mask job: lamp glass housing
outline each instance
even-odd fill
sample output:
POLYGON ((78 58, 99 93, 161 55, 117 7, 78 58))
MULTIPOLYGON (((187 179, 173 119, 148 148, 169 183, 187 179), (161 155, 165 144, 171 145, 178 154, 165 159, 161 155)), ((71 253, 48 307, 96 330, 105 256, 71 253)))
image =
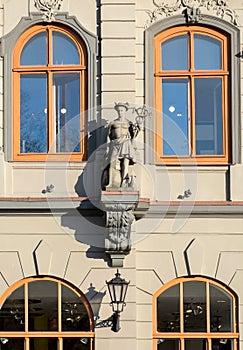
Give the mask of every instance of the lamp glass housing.
POLYGON ((123 307, 125 306, 125 299, 129 282, 126 281, 120 277, 120 274, 117 269, 117 273, 116 273, 114 278, 109 281, 106 281, 108 288, 111 300, 111 304, 112 306, 113 312, 117 312, 119 313, 123 311, 123 307))

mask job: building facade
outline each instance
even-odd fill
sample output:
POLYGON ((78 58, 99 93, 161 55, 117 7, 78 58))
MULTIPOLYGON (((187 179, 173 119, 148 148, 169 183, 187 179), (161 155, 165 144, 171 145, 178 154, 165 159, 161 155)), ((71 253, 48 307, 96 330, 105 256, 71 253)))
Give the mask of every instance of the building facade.
POLYGON ((106 349, 173 350, 238 350, 243 346, 243 192, 241 84, 243 5, 241 0, 76 0, 0 0, 0 67, 0 308, 0 350, 102 350, 106 349), (114 314, 120 316, 120 326, 115 320, 106 283, 118 272, 129 283, 122 312, 114 314))

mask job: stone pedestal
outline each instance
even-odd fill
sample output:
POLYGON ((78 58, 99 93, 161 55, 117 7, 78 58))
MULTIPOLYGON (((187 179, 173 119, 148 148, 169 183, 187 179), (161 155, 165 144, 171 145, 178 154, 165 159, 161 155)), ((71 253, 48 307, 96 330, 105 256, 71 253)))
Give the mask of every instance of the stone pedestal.
POLYGON ((105 245, 105 249, 106 253, 110 256, 112 265, 114 267, 123 267, 123 262, 124 256, 128 254, 131 249, 131 226, 135 218, 133 212, 134 209, 138 203, 139 199, 139 192, 135 191, 128 191, 130 192, 120 191, 115 192, 107 191, 102 191, 101 196, 101 204, 106 216, 106 226, 105 245))

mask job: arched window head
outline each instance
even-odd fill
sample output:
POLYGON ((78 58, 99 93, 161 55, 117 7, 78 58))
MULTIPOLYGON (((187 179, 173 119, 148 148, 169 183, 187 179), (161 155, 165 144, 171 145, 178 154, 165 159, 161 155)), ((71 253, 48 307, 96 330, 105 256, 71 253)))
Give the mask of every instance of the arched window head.
POLYGON ((14 160, 25 161, 61 160, 80 161, 85 159, 86 148, 85 135, 86 122, 84 116, 84 112, 86 108, 87 90, 87 55, 84 43, 76 34, 65 27, 52 25, 36 25, 25 31, 18 40, 13 53, 13 89, 14 93, 13 106, 13 154, 14 160))
POLYGON ((37 350, 41 349, 60 350, 92 350, 94 333, 93 315, 89 303, 83 294, 73 286, 55 278, 39 277, 35 278, 29 278, 19 281, 8 290, 4 294, 0 299, 0 346, 2 349, 2 344, 6 344, 6 349, 25 350, 37 350))
POLYGON ((238 338, 236 316, 236 296, 227 288, 219 283, 209 279, 201 277, 183 278, 177 279, 169 283, 156 292, 153 301, 154 312, 153 343, 153 350, 193 350, 197 349, 202 350, 236 350, 238 338))

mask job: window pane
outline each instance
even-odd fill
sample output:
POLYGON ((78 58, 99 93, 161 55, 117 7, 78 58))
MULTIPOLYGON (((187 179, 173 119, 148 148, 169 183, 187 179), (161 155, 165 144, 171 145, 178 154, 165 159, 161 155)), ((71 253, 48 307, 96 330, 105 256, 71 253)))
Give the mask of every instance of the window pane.
POLYGON ((62 285, 62 331, 90 331, 90 326, 89 317, 86 308, 83 303, 79 296, 70 289, 62 285))
POLYGON ((91 348, 91 342, 89 338, 81 337, 79 338, 63 338, 63 350, 90 350, 91 348))
POLYGON ((179 350, 179 341, 175 339, 158 339, 157 342, 157 350, 179 350))
POLYGON ((5 331, 24 331, 24 324, 25 320, 24 309, 24 288, 25 287, 21 286, 13 292, 11 294, 4 303, 0 311, 0 330, 5 331))
POLYGON ((47 36, 46 32, 42 32, 33 36, 25 45, 22 51, 20 60, 20 64, 23 65, 46 65, 47 63, 47 36))
POLYGON ((195 56, 194 58, 195 62, 194 62, 196 71, 197 70, 214 70, 221 69, 222 67, 222 58, 221 56, 222 46, 220 41, 211 37, 199 34, 195 34, 194 37, 194 48, 195 56))
POLYGON ((58 339, 56 338, 30 338, 30 350, 57 350, 58 348, 58 339))
POLYGON ((54 88, 54 102, 53 104, 54 108, 55 124, 53 128, 56 133, 54 139, 56 139, 55 152, 80 152, 80 73, 73 73, 71 74, 54 74, 53 80, 54 88))
POLYGON ((59 32, 55 31, 53 31, 53 64, 58 65, 74 64, 78 64, 80 63, 80 59, 78 50, 76 44, 67 36, 59 32))
POLYGON ((221 338, 223 339, 212 339, 212 350, 233 350, 233 340, 229 339, 225 339, 221 338))
POLYGON ((163 120, 162 124, 163 146, 163 156, 172 156, 174 155, 181 156, 189 155, 189 125, 188 121, 189 117, 188 104, 188 79, 163 79, 162 84, 162 100, 163 120))
POLYGON ((3 337, 5 338, 0 338, 0 349, 3 350, 24 350, 24 339, 22 338, 11 338, 3 337))
POLYGON ((184 298, 183 302, 184 306, 184 332, 206 332, 206 291, 205 282, 196 281, 194 282, 184 282, 183 284, 184 294, 184 298))
POLYGON ((47 85, 46 76, 42 74, 38 74, 34 75, 21 75, 20 82, 20 153, 31 153, 36 152, 40 153, 47 152, 47 115, 46 111, 47 105, 47 85))
POLYGON ((223 290, 215 286, 210 284, 210 324, 211 332, 233 332, 233 327, 232 306, 232 297, 223 290))
POLYGON ((157 297, 157 328, 158 332, 180 332, 180 303, 179 299, 180 297, 180 293, 179 284, 177 284, 168 289, 157 297))
POLYGON ((219 155, 223 154, 223 131, 222 108, 222 80, 219 78, 196 78, 195 81, 195 97, 196 141, 196 155, 219 155))
POLYGON ((166 41, 162 43, 161 47, 162 53, 162 70, 188 70, 188 36, 186 35, 180 35, 167 40, 166 41))
POLYGON ((185 350, 207 350, 207 340, 205 339, 186 339, 185 342, 185 350))
POLYGON ((58 286, 56 282, 48 281, 43 281, 36 281, 29 283, 28 287, 29 289, 29 297, 28 301, 29 309, 29 331, 58 331, 58 313, 57 290, 57 286, 58 286))

